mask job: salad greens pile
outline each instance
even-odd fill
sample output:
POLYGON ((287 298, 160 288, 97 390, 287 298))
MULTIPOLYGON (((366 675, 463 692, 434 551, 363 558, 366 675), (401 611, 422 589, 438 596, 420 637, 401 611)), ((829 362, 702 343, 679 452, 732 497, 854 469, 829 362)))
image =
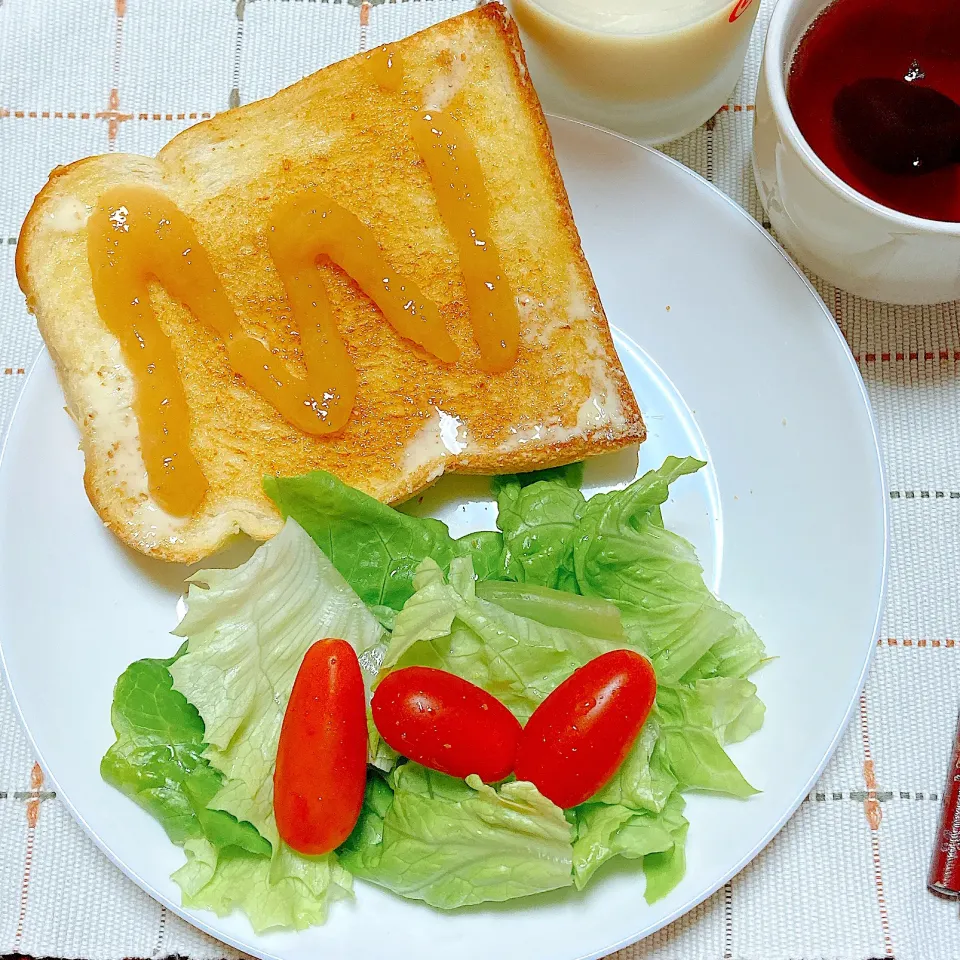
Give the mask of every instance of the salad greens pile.
POLYGON ((578 467, 495 479, 499 529, 454 540, 441 522, 404 515, 322 473, 264 480, 264 488, 287 520, 283 530, 236 570, 206 570, 190 580, 187 614, 175 633, 186 641, 174 657, 134 662, 116 684, 112 714, 117 739, 100 765, 103 778, 153 814, 188 860, 174 876, 186 904, 225 913, 242 908, 257 931, 275 927, 301 928, 323 922, 331 902, 350 895, 354 876, 442 909, 585 885, 602 864, 615 857, 640 860, 650 903, 669 893, 685 872, 684 791, 701 790, 743 798, 755 793, 723 749, 760 728, 765 710, 747 676, 764 661, 763 644, 747 622, 708 591, 692 545, 664 527, 661 512, 671 483, 704 465, 692 459, 670 458, 622 491, 583 498, 578 467), (612 649, 630 647, 651 658, 659 682, 655 708, 615 777, 583 805, 563 811, 524 781, 486 785, 473 776, 461 781, 400 758, 370 727, 368 780, 361 819, 338 851, 318 858, 301 855, 281 842, 273 815, 273 771, 283 714, 302 658, 315 640, 331 636, 349 640, 359 653, 368 689, 379 673, 417 664, 454 672, 498 697, 522 722, 576 668, 612 649))

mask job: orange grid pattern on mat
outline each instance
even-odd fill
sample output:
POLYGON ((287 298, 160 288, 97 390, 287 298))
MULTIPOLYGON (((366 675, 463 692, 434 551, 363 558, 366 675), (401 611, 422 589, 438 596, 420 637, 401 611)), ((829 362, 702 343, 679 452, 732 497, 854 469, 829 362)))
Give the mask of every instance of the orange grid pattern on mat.
MULTIPOLYGON (((45 110, 41 111, 31 110, 0 108, 0 119, 110 119, 111 111, 120 109, 118 101, 114 107, 109 104, 106 110, 93 112, 89 111, 78 112, 74 111, 55 111, 45 110)), ((199 120, 208 119, 215 115, 214 111, 195 111, 169 113, 148 112, 140 112, 122 115, 124 119, 138 120, 169 121, 199 120)))
MULTIPOLYGON (((897 797, 888 784, 876 760, 877 719, 873 702, 866 693, 860 698, 855 743, 857 749, 855 774, 849 782, 857 783, 857 789, 810 794, 808 801, 843 800, 863 804, 863 815, 869 827, 869 850, 871 877, 871 921, 878 933, 884 957, 894 957, 894 943, 900 947, 896 923, 891 924, 891 901, 881 862, 881 841, 887 850, 891 817, 884 818, 883 804, 897 797)), ((183 109, 135 109, 148 104, 126 104, 117 64, 123 43, 124 20, 130 16, 127 0, 112 0, 115 17, 114 69, 105 103, 94 106, 83 100, 84 110, 28 110, 21 102, 37 102, 33 97, 16 98, 19 102, 0 107, 0 120, 97 120, 103 122, 107 149, 112 149, 123 124, 142 122, 200 121, 214 116, 217 110, 183 109)), ((949 337, 931 350, 924 347, 932 339, 918 335, 919 345, 900 350, 866 337, 862 342, 854 334, 854 321, 844 317, 845 295, 823 284, 820 289, 849 340, 860 347, 854 356, 865 372, 879 378, 878 366, 895 363, 926 364, 956 364, 960 359, 960 350, 949 337)), ((52 791, 43 790, 43 774, 35 763, 29 770, 29 788, 9 793, 10 797, 23 802, 27 837, 22 847, 23 868, 17 905, 16 946, 22 945, 24 927, 30 923, 30 886, 36 852, 34 847, 37 823, 42 816, 43 801, 55 798, 52 791)), ((698 136, 704 160, 698 167, 714 183, 724 175, 720 146, 725 131, 746 128, 757 107, 751 102, 726 103, 698 136)), ((736 946, 740 930, 737 915, 741 893, 740 879, 736 878, 724 886, 717 896, 722 912, 722 956, 730 959, 741 954, 736 946)), ((882 649, 953 649, 958 643, 950 637, 881 636, 876 645, 882 649)), ((224 94, 224 105, 240 105, 239 45, 243 36, 245 0, 233 2, 237 29, 237 62, 234 69, 233 88, 224 94)), ((376 21, 380 3, 348 4, 357 10, 357 51, 366 48, 371 21, 376 21)), ((157 926, 149 931, 153 941, 152 956, 162 956, 176 919, 161 907, 157 926)), ((960 494, 945 490, 933 491, 889 491, 893 499, 960 499, 960 494)), ((953 657, 937 658, 893 654, 877 655, 885 664, 909 662, 948 665, 954 662, 953 657)), ((938 794, 920 790, 899 792, 899 799, 936 799, 938 794)), ((27 367, 13 365, 3 369, 4 376, 14 378, 25 376, 27 367)), ((16 237, 0 237, 0 244, 15 246, 16 237)), ((180 103, 195 104, 203 98, 184 97, 180 103)), ((898 376, 910 377, 909 368, 898 367, 898 376)), ((642 955, 629 950, 620 956, 633 958, 642 955)), ((737 94, 744 102, 750 98, 749 90, 737 94)), ((10 350, 8 356, 26 357, 17 350, 10 350)), ((894 633, 900 626, 892 623, 887 629, 894 633)), ((956 326, 956 309, 950 317, 956 326)), ((9 795, 0 790, 0 799, 9 795)), ((163 101, 149 106, 165 106, 163 101)), ((904 337, 908 345, 914 337, 904 337)))
POLYGON ((956 648, 958 645, 955 640, 950 638, 942 639, 916 639, 906 638, 900 639, 890 637, 886 638, 878 638, 877 643, 878 647, 901 647, 910 648, 914 647, 923 649, 956 648))

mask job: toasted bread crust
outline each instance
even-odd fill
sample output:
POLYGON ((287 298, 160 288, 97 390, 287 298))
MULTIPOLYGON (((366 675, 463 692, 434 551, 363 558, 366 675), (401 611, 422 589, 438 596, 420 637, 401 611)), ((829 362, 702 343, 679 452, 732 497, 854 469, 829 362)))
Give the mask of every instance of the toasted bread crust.
POLYGON ((516 26, 502 6, 492 3, 396 43, 414 87, 438 78, 455 92, 452 108, 469 124, 485 173, 504 265, 523 305, 523 341, 516 367, 496 377, 480 373, 454 246, 435 208, 428 179, 404 129, 403 103, 369 84, 363 54, 333 65, 266 100, 227 112, 186 130, 164 147, 156 159, 117 154, 94 157, 55 170, 26 217, 17 250, 16 274, 53 359, 69 411, 80 427, 88 498, 108 527, 130 547, 169 561, 192 562, 209 555, 240 530, 262 540, 279 531, 280 517, 259 486, 263 473, 290 475, 323 468, 388 503, 401 502, 449 471, 492 475, 567 463, 644 440, 644 424, 616 352, 578 235, 538 99, 529 80, 516 26), (85 218, 105 188, 127 182, 151 185, 168 193, 191 219, 241 317, 295 366, 302 362, 262 232, 273 206, 306 185, 319 184, 373 227, 389 262, 410 273, 437 303, 464 357, 447 368, 397 336, 349 279, 332 267, 321 265, 344 338, 362 381, 351 424, 334 438, 306 438, 227 369, 224 351, 210 334, 157 286, 150 294, 159 319, 173 341, 191 412, 191 446, 211 484, 199 514, 181 521, 164 514, 148 494, 132 408, 133 384, 115 341, 96 312, 86 254, 85 218), (437 409, 458 417, 466 428, 465 446, 442 447, 437 409))

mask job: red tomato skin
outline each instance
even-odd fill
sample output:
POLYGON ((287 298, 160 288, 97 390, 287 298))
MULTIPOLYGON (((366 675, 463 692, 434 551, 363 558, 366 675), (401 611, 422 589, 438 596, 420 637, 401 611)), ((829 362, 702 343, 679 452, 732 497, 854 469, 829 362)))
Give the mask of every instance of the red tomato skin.
POLYGON ((586 801, 608 782, 626 757, 652 708, 656 693, 656 678, 651 664, 646 658, 630 650, 615 650, 595 658, 577 670, 554 690, 539 706, 526 724, 519 744, 515 770, 518 779, 532 782, 543 795, 562 808, 570 808, 586 801))
POLYGON ((443 670, 426 667, 406 667, 388 674, 377 687, 372 700, 372 713, 378 732, 395 751, 427 767, 460 778, 476 773, 485 783, 494 783, 505 778, 512 772, 521 730, 520 723, 501 702, 478 686, 443 670))
POLYGON ((313 644, 307 652, 296 677, 281 728, 274 779, 274 809, 279 835, 294 850, 307 855, 321 855, 336 849, 349 835, 358 820, 363 801, 366 779, 367 734, 364 684, 357 656, 351 644, 339 639, 324 639, 313 644))

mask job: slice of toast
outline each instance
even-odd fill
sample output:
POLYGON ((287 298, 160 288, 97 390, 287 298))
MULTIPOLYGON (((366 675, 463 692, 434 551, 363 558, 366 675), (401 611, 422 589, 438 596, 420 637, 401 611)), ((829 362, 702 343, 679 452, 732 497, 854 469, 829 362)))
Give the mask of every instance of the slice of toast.
POLYGON ((117 154, 97 156, 54 170, 25 220, 17 251, 17 276, 52 357, 71 413, 80 428, 87 495, 107 526, 128 546, 171 561, 192 562, 213 552, 238 531, 263 539, 279 531, 281 518, 260 488, 263 474, 294 475, 321 468, 385 502, 402 502, 448 471, 491 475, 563 464, 644 440, 645 426, 618 358, 580 242, 515 26, 500 4, 489 4, 392 45, 402 58, 408 88, 422 91, 423 106, 449 109, 468 129, 482 167, 491 207, 491 228, 520 308, 521 336, 518 358, 510 369, 495 375, 480 370, 455 244, 438 211, 435 193, 408 129, 410 104, 373 83, 365 54, 332 65, 263 101, 224 113, 182 132, 154 158, 117 154), (267 249, 266 231, 272 209, 315 185, 372 228, 387 262, 414 280, 435 302, 462 356, 455 364, 444 364, 397 334, 349 277, 327 260, 317 262, 340 330, 360 380, 353 414, 342 433, 317 437, 300 432, 230 370, 222 343, 157 284, 151 284, 151 301, 174 350, 190 414, 190 447, 210 486, 195 515, 177 519, 160 508, 148 491, 133 402, 134 383, 116 340, 98 314, 87 256, 85 223, 104 191, 128 183, 161 189, 188 216, 243 325, 300 372, 303 365, 281 281, 267 249))

